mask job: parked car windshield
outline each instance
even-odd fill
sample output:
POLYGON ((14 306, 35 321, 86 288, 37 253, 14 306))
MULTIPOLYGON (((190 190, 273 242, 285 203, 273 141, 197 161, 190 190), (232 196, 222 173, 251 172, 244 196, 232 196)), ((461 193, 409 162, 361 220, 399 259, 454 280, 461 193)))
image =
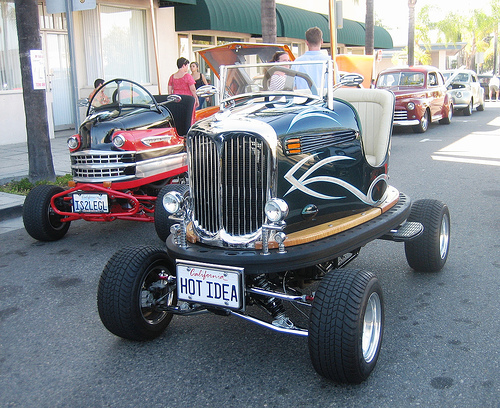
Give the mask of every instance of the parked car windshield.
POLYGON ((322 98, 326 93, 326 89, 330 76, 333 85, 333 75, 329 76, 326 62, 294 62, 223 66, 221 72, 221 83, 224 87, 222 91, 225 99, 231 99, 240 95, 260 93, 288 93, 313 95, 322 98))
POLYGON ((424 86, 425 82, 425 74, 421 72, 394 72, 380 75, 377 82, 377 88, 386 88, 400 86, 406 86, 413 87, 424 86))
POLYGON ((104 83, 99 92, 95 94, 89 102, 89 114, 91 109, 105 110, 118 105, 125 106, 144 107, 148 107, 156 103, 150 93, 144 88, 138 84, 131 81, 120 79, 116 79, 105 83, 104 83), (106 96, 103 98, 99 98, 99 93, 102 93, 106 96))
MULTIPOLYGON (((458 74, 454 76, 452 80, 458 82, 469 82, 469 74, 467 73, 458 73, 458 74)), ((447 80, 455 73, 452 72, 443 72, 444 79, 447 80)))

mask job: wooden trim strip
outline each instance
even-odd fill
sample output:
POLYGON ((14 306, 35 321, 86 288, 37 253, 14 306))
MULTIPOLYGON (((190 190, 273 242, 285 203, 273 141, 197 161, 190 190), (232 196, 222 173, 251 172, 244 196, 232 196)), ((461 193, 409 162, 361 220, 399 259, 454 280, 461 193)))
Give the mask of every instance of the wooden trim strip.
MULTIPOLYGON (((355 227, 374 218, 384 213, 394 206, 399 200, 399 191, 390 185, 387 190, 387 195, 385 200, 378 205, 361 213, 328 222, 296 232, 287 235, 285 242, 285 247, 289 247, 319 240, 339 233, 355 227)), ((189 223, 187 229, 187 240, 191 243, 195 244, 199 240, 193 229, 192 223, 189 223)), ((271 240, 269 243, 269 249, 274 249, 278 248, 278 242, 271 240)), ((255 249, 262 250, 262 242, 258 241, 255 245, 255 249)))

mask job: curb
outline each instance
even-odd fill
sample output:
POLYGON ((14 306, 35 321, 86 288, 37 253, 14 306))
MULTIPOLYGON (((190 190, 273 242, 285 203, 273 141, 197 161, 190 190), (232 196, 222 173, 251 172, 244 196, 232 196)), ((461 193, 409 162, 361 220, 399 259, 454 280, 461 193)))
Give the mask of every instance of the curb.
POLYGON ((26 197, 18 195, 0 192, 0 222, 10 219, 22 216, 23 207, 24 201, 26 197))
POLYGON ((1 208, 0 209, 0 222, 8 220, 14 218, 20 217, 22 216, 23 206, 22 204, 17 204, 19 205, 14 205, 9 207, 1 208))

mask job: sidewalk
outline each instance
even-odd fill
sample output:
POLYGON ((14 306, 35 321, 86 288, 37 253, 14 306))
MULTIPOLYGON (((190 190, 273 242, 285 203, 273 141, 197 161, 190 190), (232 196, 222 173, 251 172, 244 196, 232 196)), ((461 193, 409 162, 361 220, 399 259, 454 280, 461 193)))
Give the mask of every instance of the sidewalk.
MULTIPOLYGON (((0 184, 4 184, 11 181, 18 180, 28 177, 29 171, 28 152, 26 143, 18 143, 20 144, 0 145, 0 180, 0 184)), ((67 138, 75 132, 70 130, 68 131, 56 132, 56 138, 50 140, 54 167, 57 176, 71 173, 71 169, 69 153, 67 146, 67 138)), ((13 218, 18 217, 22 214, 22 206, 24 202, 24 196, 9 194, 0 192, 0 222, 13 218)))

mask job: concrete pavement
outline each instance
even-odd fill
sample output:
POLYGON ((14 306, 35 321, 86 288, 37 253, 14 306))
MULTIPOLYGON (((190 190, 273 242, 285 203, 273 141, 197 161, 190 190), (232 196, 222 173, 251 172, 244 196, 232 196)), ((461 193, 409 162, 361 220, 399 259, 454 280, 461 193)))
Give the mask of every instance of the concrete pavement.
MULTIPOLYGON (((26 142, 17 144, 0 145, 0 184, 4 184, 14 180, 19 180, 28 177, 29 172, 28 151, 26 142)), ((54 167, 57 176, 71 173, 71 169, 69 151, 66 144, 68 136, 74 133, 73 130, 56 132, 56 138, 50 140, 54 167)), ((23 196, 0 192, 0 234, 6 227, 22 214, 22 207, 25 197, 23 196)))

